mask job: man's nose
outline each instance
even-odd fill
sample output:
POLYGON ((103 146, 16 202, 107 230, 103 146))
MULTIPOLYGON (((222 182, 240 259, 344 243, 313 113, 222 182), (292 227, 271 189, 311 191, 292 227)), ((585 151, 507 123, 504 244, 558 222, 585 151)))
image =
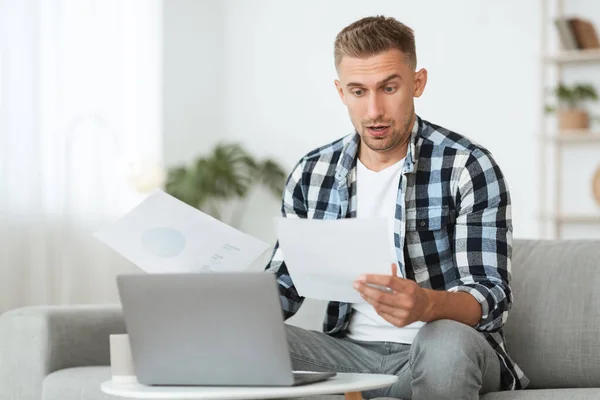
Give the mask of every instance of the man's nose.
POLYGON ((368 105, 367 114, 368 118, 374 121, 378 119, 383 116, 383 108, 382 103, 378 95, 374 94, 369 97, 368 101, 369 101, 368 105))

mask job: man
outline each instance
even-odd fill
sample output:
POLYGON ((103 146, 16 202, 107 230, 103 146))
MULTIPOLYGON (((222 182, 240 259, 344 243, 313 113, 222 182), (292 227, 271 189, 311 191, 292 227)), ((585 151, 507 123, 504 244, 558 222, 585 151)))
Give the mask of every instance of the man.
MULTIPOLYGON (((412 30, 394 19, 378 16, 359 20, 340 31, 335 42, 335 62, 339 78, 335 85, 356 129, 355 133, 308 153, 297 165, 286 183, 282 211, 284 217, 318 219, 388 217, 394 221, 391 253, 396 261, 389 276, 368 274, 369 266, 365 265, 365 275, 357 279, 354 286, 367 302, 363 304, 329 303, 322 333, 288 326, 288 338, 294 369, 327 371, 395 374, 400 378, 392 387, 363 393, 368 398, 383 396, 420 399, 472 399, 491 391, 524 388, 529 381, 506 353, 502 329, 511 307, 510 268, 512 233, 510 197, 503 175, 488 151, 467 138, 421 119, 415 113, 413 99, 422 95, 427 81, 426 69, 416 70, 415 40, 412 30), (370 283, 392 288, 391 294, 366 285, 370 283)), ((274 272, 278 279, 285 318, 291 317, 302 304, 285 264, 285 256, 277 244, 267 270, 274 272)))

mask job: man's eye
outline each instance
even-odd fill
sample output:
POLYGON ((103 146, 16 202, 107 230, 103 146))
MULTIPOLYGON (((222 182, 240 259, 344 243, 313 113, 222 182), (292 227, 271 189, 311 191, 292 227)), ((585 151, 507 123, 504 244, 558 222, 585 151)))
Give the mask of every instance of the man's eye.
POLYGON ((362 96, 364 93, 364 91, 362 90, 356 90, 352 93, 356 96, 362 96))
POLYGON ((395 87, 386 87, 384 88, 385 92, 390 93, 396 92, 395 91, 395 87))

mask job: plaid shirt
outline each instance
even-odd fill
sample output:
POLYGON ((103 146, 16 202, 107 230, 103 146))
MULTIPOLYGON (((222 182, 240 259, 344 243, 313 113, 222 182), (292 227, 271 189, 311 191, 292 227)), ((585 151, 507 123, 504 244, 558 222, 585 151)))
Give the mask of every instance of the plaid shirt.
MULTIPOLYGON (((502 173, 490 154, 486 149, 458 134, 418 118, 413 128, 399 188, 404 194, 404 204, 396 203, 394 241, 399 267, 404 277, 416 281, 421 287, 437 290, 468 292, 480 303, 483 317, 475 327, 495 349, 501 364, 501 383, 503 389, 520 389, 527 385, 528 379, 507 354, 502 329, 512 304, 511 279, 512 231, 510 196, 502 173)), ((283 195, 282 213, 284 217, 323 219, 356 218, 357 203, 356 188, 356 162, 360 140, 359 134, 355 133, 311 152, 301 159, 289 177, 283 195)), ((296 290, 286 267, 281 249, 277 243, 267 270, 276 273, 285 319, 297 313, 303 301, 296 290)), ((333 336, 344 336, 352 314, 351 303, 329 302, 322 331, 333 336)))

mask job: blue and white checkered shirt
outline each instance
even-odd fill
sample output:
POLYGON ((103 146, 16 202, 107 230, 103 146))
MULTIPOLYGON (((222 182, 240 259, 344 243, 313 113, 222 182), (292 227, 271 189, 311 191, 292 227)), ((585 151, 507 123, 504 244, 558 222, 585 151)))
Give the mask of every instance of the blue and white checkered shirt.
MULTIPOLYGON (((399 268, 404 276, 417 282, 421 287, 437 290, 469 292, 481 305, 483 315, 475 328, 485 337, 495 350, 500 360, 502 389, 522 389, 530 382, 506 352, 502 329, 512 304, 511 279, 512 232, 510 195, 503 175, 488 150, 461 135, 430 123, 418 117, 413 128, 399 188, 404 194, 404 204, 396 203, 394 240, 399 268)), ((289 218, 338 219, 356 217, 356 163, 360 139, 358 134, 354 133, 311 152, 301 159, 289 177, 283 194, 282 215, 289 218)), ((282 306, 286 319, 296 314, 304 299, 299 296, 286 267, 283 254, 277 243, 267 270, 276 274, 280 290, 282 306)), ((333 336, 344 336, 352 314, 352 307, 350 303, 329 302, 322 331, 333 336)))

